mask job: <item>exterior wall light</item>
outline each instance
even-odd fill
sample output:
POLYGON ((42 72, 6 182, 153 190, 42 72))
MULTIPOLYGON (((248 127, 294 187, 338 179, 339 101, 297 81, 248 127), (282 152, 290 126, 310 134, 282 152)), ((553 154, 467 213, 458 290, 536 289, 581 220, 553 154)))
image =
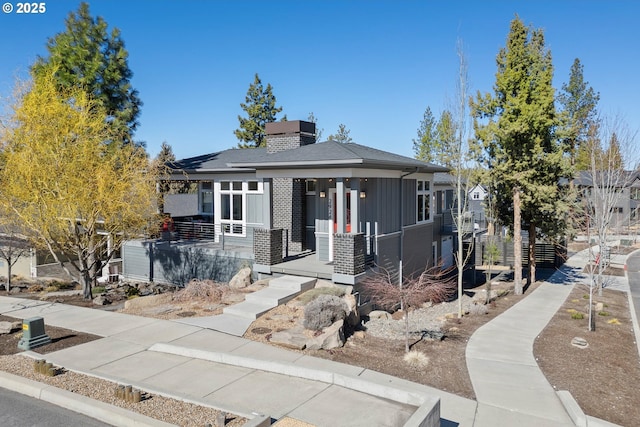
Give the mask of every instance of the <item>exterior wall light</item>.
POLYGON ((366 197, 366 193, 365 191, 361 191, 359 195, 359 196, 361 199, 365 199, 366 197))
POLYGON ((321 199, 322 198, 325 198, 326 196, 326 195, 325 191, 320 191, 319 195, 321 199))

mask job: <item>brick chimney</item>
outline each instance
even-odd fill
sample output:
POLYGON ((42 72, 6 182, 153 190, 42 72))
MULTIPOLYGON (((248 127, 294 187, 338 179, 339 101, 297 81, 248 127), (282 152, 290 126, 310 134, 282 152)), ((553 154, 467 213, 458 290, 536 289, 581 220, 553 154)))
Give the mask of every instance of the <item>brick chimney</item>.
MULTIPOLYGON (((305 184, 304 179, 280 178, 274 178, 272 189, 272 209, 273 227, 289 231, 285 234, 289 237, 286 243, 291 251, 298 252, 305 249, 305 184)), ((315 123, 303 121, 287 121, 267 123, 265 127, 267 152, 275 153, 315 143, 315 123)))
POLYGON ((295 121, 287 121, 266 123, 265 128, 267 153, 274 153, 299 147, 315 143, 315 123, 297 120, 295 121))

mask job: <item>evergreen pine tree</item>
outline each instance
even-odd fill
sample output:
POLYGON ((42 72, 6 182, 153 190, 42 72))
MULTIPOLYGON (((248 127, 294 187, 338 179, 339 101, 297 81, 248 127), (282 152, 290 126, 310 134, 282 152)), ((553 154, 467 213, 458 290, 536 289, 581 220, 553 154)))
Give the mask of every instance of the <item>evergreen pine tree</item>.
POLYGON ((282 111, 282 107, 276 107, 276 98, 273 94, 272 86, 269 83, 265 89, 257 73, 255 75, 254 82, 250 85, 245 98, 245 103, 240 104, 243 110, 247 113, 247 117, 238 116, 239 124, 239 128, 233 132, 240 142, 238 144, 239 148, 256 148, 266 146, 265 133, 265 124, 276 121, 276 115, 282 111))
POLYGON ((82 2, 77 12, 71 12, 66 20, 66 30, 49 39, 47 49, 50 54, 46 57, 39 57, 32 69, 37 75, 50 68, 54 69, 57 83, 60 88, 66 90, 76 87, 82 87, 92 96, 107 113, 107 120, 111 123, 117 135, 126 143, 132 142, 134 133, 138 124, 137 120, 142 104, 137 92, 131 85, 130 80, 133 74, 128 65, 128 53, 117 27, 108 33, 107 24, 102 17, 95 18, 90 15, 89 4, 82 2))

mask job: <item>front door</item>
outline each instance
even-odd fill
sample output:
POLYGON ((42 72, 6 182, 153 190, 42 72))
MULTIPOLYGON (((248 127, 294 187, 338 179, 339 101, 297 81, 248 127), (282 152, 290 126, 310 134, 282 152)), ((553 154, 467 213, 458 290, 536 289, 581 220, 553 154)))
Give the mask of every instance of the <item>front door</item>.
MULTIPOLYGON (((337 193, 335 188, 331 188, 329 191, 329 206, 328 206, 330 222, 329 239, 329 260, 333 262, 333 256, 334 234, 338 232, 338 218, 339 214, 337 210, 337 193)), ((345 191, 345 199, 342 204, 346 211, 344 216, 345 218, 345 233, 351 233, 351 190, 347 188, 345 191)))

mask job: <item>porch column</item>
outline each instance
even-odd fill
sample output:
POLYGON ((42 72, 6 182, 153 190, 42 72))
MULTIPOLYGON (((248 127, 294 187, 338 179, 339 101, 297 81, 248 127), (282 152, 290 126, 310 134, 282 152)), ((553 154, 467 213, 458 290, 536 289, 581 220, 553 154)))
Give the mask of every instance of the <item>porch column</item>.
POLYGON ((350 215, 351 233, 360 233, 359 224, 359 213, 360 201, 359 197, 360 191, 360 180, 357 178, 352 178, 351 183, 350 190, 351 188, 350 197, 350 215))
POLYGON ((345 187, 343 178, 336 178, 336 219, 337 228, 336 233, 340 234, 345 232, 346 217, 345 196, 345 187))
POLYGON ((269 179, 263 179, 263 220, 264 228, 268 229, 272 228, 272 181, 269 177, 269 179))

